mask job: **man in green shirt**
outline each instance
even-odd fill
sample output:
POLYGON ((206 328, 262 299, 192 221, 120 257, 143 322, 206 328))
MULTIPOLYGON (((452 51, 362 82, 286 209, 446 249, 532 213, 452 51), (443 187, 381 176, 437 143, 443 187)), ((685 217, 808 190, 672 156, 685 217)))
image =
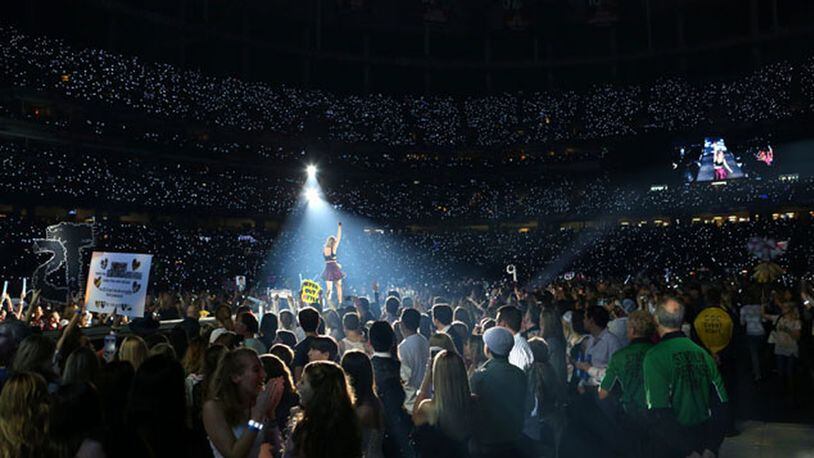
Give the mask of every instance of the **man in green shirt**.
POLYGON ((646 456, 645 451, 650 449, 648 427, 649 423, 646 413, 647 409, 643 376, 643 363, 646 353, 653 347, 652 338, 656 330, 655 321, 650 313, 641 310, 632 312, 627 318, 626 331, 629 344, 612 355, 598 392, 599 400, 605 400, 611 393, 618 394, 619 408, 613 407, 613 417, 617 419, 621 428, 619 431, 620 437, 625 437, 618 443, 625 444, 627 456, 646 456))
POLYGON ((644 387, 647 405, 654 427, 652 431, 654 439, 662 451, 661 456, 687 456, 694 453, 703 454, 717 453, 724 436, 725 426, 725 407, 728 400, 721 376, 712 357, 703 349, 686 337, 680 330, 684 319, 684 306, 676 300, 668 297, 658 305, 655 316, 661 341, 647 352, 643 362, 644 387))
POLYGON ((646 354, 653 346, 651 337, 655 332, 655 323, 652 316, 646 311, 635 311, 628 316, 627 325, 627 337, 629 345, 617 351, 611 358, 600 386, 599 399, 606 399, 612 391, 618 390, 620 395, 620 403, 627 414, 641 413, 647 410, 644 387, 643 374, 643 362, 646 354))

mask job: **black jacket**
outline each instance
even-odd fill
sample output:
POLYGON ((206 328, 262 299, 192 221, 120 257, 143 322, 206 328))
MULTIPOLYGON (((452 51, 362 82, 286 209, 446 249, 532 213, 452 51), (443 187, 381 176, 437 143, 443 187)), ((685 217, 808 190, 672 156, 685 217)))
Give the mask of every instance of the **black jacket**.
POLYGON ((400 375, 400 363, 397 359, 375 356, 371 359, 377 393, 384 407, 385 419, 385 440, 383 448, 385 457, 391 458, 408 457, 413 457, 414 453, 409 442, 409 438, 413 427, 411 419, 403 406, 406 396, 402 386, 400 375))

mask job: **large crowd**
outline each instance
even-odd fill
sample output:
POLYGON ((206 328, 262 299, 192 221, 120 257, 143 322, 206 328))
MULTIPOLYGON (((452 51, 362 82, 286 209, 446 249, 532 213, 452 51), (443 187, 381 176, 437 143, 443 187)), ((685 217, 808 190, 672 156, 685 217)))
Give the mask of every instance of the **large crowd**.
POLYGON ((116 206, 126 205, 131 208, 187 210, 207 208, 224 212, 238 212, 254 214, 277 215, 285 214, 292 209, 298 196, 295 190, 302 186, 294 181, 217 165, 163 160, 146 160, 103 152, 75 154, 67 147, 25 147, 17 143, 1 143, 3 177, 8 180, 3 186, 6 193, 27 195, 35 200, 56 196, 64 202, 94 202, 116 206))
POLYGON ((368 295, 349 294, 340 301, 305 303, 297 294, 248 300, 239 293, 216 290, 196 295, 186 292, 161 292, 149 297, 145 314, 110 334, 103 344, 87 338, 88 327, 111 322, 86 312, 79 294, 63 305, 41 303, 36 291, 15 301, 3 297, 5 318, 0 325, 0 452, 5 456, 95 456, 369 457, 716 456, 726 435, 734 434, 750 402, 742 399, 743 379, 772 384, 786 407, 800 401, 812 374, 811 291, 806 280, 761 285, 747 279, 688 281, 674 288, 669 280, 637 278, 633 281, 559 279, 540 287, 462 282, 440 294, 432 289, 373 288, 368 295), (179 319, 171 330, 160 330, 156 319, 179 319), (44 313, 58 307, 62 313, 53 327, 44 313))
MULTIPOLYGON (((569 139, 597 139, 660 131, 665 132, 684 131, 697 128, 718 128, 721 124, 751 125, 767 121, 786 120, 799 113, 809 113, 814 105, 813 61, 768 64, 751 74, 726 82, 692 83, 677 77, 637 86, 601 86, 583 91, 560 91, 507 94, 482 97, 452 98, 443 96, 399 97, 378 94, 342 96, 323 91, 278 87, 231 78, 218 78, 166 64, 145 62, 140 59, 98 49, 78 49, 54 39, 28 36, 5 24, 0 29, 0 78, 6 86, 50 93, 110 108, 120 107, 173 122, 196 122, 203 126, 249 132, 320 138, 341 143, 395 146, 481 146, 542 144, 569 139)), ((138 133, 144 139, 195 143, 182 131, 168 133, 159 130, 138 133)), ((111 134, 124 129, 100 119, 88 120, 90 131, 111 134)), ((217 146, 230 151, 229 143, 217 146)))
MULTIPOLYGON (((334 205, 375 221, 395 223, 415 220, 462 219, 496 220, 530 218, 556 219, 607 216, 629 217, 679 214, 696 211, 725 211, 811 203, 814 189, 810 177, 799 181, 757 180, 730 181, 725 187, 675 185, 656 191, 649 189, 650 183, 626 184, 601 172, 589 176, 548 172, 532 173, 508 181, 464 172, 443 180, 430 176, 419 177, 399 176, 393 167, 384 175, 334 177, 324 191, 326 200, 334 205)), ((139 157, 80 147, 47 145, 6 141, 0 143, 0 188, 10 198, 37 200, 55 198, 66 204, 81 207, 91 200, 98 207, 118 207, 125 205, 132 210, 195 211, 202 210, 224 214, 281 218, 291 213, 303 200, 303 183, 296 172, 237 165, 139 157)))
MULTIPOLYGON (((325 235, 295 224, 304 183, 256 164, 148 154, 110 154, 109 147, 0 141, 0 191, 6 196, 0 222, 0 278, 5 286, 0 302, 0 457, 188 456, 321 458, 326 457, 716 457, 726 436, 737 434, 740 420, 756 417, 749 395, 769 389, 787 411, 807 407, 814 369, 814 288, 814 232, 804 208, 814 202, 814 180, 736 180, 721 186, 630 187, 599 171, 588 177, 547 170, 509 180, 489 171, 507 164, 410 152, 432 171, 453 166, 458 174, 400 174, 400 162, 383 153, 376 173, 331 178, 323 196, 332 205, 362 218, 346 223, 340 252, 345 296, 310 299, 299 291, 303 279, 317 278, 327 258, 319 254, 325 235), (16 294, 48 256, 33 249, 50 224, 44 202, 69 209, 93 207, 94 251, 153 254, 144 316, 127 317, 90 313, 77 290, 65 298, 44 297, 40 284, 16 294), (755 244, 783 248, 776 259, 755 259, 755 244), (240 216, 247 222, 241 230, 216 223, 219 216, 240 216), (257 224, 264 218, 292 217, 287 226, 257 224), (441 221, 447 227, 407 227, 405 223, 441 221), (735 216, 694 218, 697 212, 717 212, 735 216), (515 227, 496 223, 526 219, 515 227)), ((319 137, 343 145, 491 147, 700 129, 720 122, 750 124, 788 119, 814 109, 814 61, 772 64, 737 80, 699 84, 673 78, 639 86, 599 86, 589 90, 476 97, 358 95, 347 96, 216 77, 101 50, 72 48, 58 40, 27 36, 0 24, 0 84, 61 96, 113 112, 121 108, 156 119, 289 138, 319 137)), ((136 128, 136 138, 169 145, 204 142, 200 133, 136 128)), ((97 137, 114 138, 129 126, 90 117, 80 129, 97 137)), ((252 152, 264 158, 297 159, 303 154, 295 148, 265 145, 252 152)), ((248 145, 218 139, 207 148, 226 157, 248 145)), ((368 159, 348 148, 330 159, 367 167, 368 159)), ((78 132, 70 117, 43 117, 46 122, 78 132)), ((47 281, 60 281, 60 269, 46 273, 47 281)), ((0 102, 0 115, 18 115, 0 102)))
MULTIPOLYGON (((369 293, 369 284, 412 286, 453 284, 462 279, 504 278, 507 264, 517 264, 520 281, 549 281, 566 273, 605 278, 668 277, 675 285, 698 278, 724 278, 750 276, 756 264, 749 256, 748 243, 754 236, 789 242, 790 248, 782 264, 791 278, 797 278, 814 269, 814 234, 808 219, 765 219, 740 222, 711 223, 673 222, 667 226, 608 223, 580 229, 540 228, 526 233, 508 230, 425 232, 365 232, 361 227, 351 226, 345 232, 341 262, 349 276, 345 281, 350 291, 369 293)), ((323 267, 319 251, 326 235, 294 229, 275 231, 263 229, 208 229, 165 221, 150 224, 128 223, 99 219, 95 223, 96 251, 146 253, 155 255, 150 282, 158 289, 192 291, 215 290, 234 283, 235 276, 246 276, 248 285, 260 288, 296 288, 300 278, 315 278, 323 267)), ((43 255, 33 253, 32 240, 45 237, 46 222, 40 220, 10 216, 0 220, 0 247, 5 255, 0 270, 0 278, 18 281, 31 275, 43 260, 43 255)))

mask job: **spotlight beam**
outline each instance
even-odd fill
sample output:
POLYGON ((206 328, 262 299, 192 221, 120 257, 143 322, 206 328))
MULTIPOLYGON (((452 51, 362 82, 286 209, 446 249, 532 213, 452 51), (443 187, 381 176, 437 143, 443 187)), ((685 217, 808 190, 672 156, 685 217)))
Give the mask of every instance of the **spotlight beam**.
POLYGON ((306 200, 311 204, 318 202, 320 199, 319 193, 317 189, 312 187, 310 187, 306 189, 305 194, 306 200))

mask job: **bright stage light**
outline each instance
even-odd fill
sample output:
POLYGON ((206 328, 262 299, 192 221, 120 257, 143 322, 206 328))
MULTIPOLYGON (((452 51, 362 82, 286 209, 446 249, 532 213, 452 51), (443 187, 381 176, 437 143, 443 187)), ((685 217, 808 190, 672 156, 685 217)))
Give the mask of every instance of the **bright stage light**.
POLYGON ((309 179, 314 179, 316 176, 317 171, 317 167, 314 165, 308 165, 306 169, 307 173, 309 179))
POLYGON ((313 188, 308 188, 305 192, 305 196, 306 198, 309 203, 313 203, 318 202, 320 198, 317 189, 313 188))

